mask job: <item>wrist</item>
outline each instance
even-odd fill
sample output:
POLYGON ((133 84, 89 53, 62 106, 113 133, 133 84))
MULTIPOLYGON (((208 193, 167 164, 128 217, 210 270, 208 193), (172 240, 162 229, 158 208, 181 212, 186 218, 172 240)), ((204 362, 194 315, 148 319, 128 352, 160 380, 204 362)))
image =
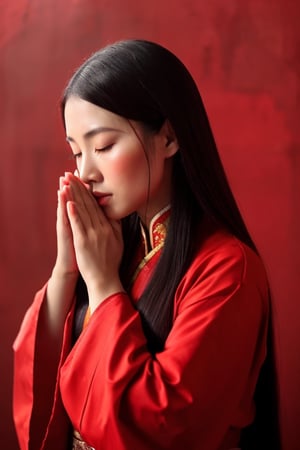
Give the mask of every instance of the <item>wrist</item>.
POLYGON ((57 264, 56 263, 52 271, 51 278, 57 279, 59 280, 63 280, 68 281, 66 280, 73 281, 77 281, 79 275, 79 271, 77 270, 68 270, 61 266, 57 264))
POLYGON ((90 308, 92 314, 98 306, 105 300, 109 297, 113 295, 121 292, 125 292, 124 288, 121 283, 119 279, 115 281, 110 283, 105 283, 105 285, 97 284, 97 283, 87 286, 90 308))

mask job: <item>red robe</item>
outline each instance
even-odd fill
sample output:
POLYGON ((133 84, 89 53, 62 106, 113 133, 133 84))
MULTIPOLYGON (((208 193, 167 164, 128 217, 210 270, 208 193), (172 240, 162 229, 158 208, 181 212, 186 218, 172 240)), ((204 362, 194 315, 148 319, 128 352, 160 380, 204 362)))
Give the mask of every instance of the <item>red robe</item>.
POLYGON ((41 306, 45 299, 46 287, 38 292, 23 322, 15 343, 14 418, 21 450, 66 450, 69 421, 88 444, 98 450, 183 450, 228 450, 239 445, 240 429, 252 422, 255 412, 253 396, 259 372, 266 354, 266 338, 269 312, 268 285, 264 268, 258 256, 238 240, 222 230, 215 230, 202 241, 189 268, 179 284, 174 300, 174 322, 163 351, 154 357, 148 352, 139 314, 134 307, 157 263, 163 241, 164 225, 160 216, 152 222, 152 244, 155 248, 137 273, 130 292, 113 294, 96 309, 75 345, 71 347, 71 337, 74 309, 70 311, 66 320, 59 367, 57 371, 54 394, 47 384, 50 378, 47 368, 47 358, 52 350, 47 342, 43 342, 42 331, 38 325, 41 306), (31 422, 37 424, 39 416, 47 415, 47 407, 49 411, 47 430, 42 430, 43 446, 34 443, 38 428, 32 429, 31 422), (35 395, 44 386, 45 398, 35 395))

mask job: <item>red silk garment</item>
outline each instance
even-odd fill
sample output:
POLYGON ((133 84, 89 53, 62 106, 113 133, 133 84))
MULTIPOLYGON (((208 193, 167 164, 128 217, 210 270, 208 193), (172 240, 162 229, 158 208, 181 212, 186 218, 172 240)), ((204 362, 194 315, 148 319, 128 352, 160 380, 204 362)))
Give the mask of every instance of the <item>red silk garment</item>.
MULTIPOLYGON (((46 388, 49 377, 44 355, 52 351, 48 343, 42 340, 42 329, 38 326, 40 311, 45 297, 46 287, 38 293, 23 323, 15 344, 14 416, 21 450, 41 448, 30 444, 40 414, 35 414, 34 423, 31 418, 38 407, 41 415, 51 407, 43 440, 43 449, 67 449, 67 415, 86 443, 97 450, 152 450, 156 449, 225 450, 238 446, 241 429, 252 422, 255 412, 253 395, 260 368, 266 355, 266 337, 268 321, 268 284, 263 266, 258 256, 246 246, 223 230, 214 230, 202 241, 189 268, 179 284, 174 300, 174 322, 163 351, 154 358, 148 352, 139 314, 134 307, 159 259, 161 239, 153 242, 154 250, 137 272, 130 292, 113 294, 97 308, 72 349, 70 343, 73 315, 71 310, 66 321, 64 337, 54 395, 39 399, 35 396, 37 379, 43 379, 46 388)), ((159 225, 160 216, 154 225, 159 225)))

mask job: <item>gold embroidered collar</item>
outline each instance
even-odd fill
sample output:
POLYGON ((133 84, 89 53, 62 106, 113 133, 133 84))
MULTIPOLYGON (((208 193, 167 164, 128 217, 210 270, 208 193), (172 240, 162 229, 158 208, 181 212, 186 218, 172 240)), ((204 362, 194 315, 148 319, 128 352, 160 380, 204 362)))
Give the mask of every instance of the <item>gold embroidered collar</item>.
POLYGON ((170 215, 170 204, 156 214, 151 220, 149 226, 149 238, 146 238, 148 234, 143 225, 141 223, 141 231, 145 248, 145 255, 147 255, 154 250, 158 251, 157 250, 163 246, 167 233, 168 224, 170 215))

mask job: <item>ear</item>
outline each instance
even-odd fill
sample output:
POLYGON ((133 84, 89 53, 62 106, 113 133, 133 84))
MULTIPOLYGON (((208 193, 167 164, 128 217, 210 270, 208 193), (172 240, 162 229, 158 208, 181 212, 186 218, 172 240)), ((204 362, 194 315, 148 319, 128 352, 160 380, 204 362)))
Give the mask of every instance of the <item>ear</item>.
POLYGON ((162 145, 163 145, 166 158, 172 157, 179 149, 179 146, 177 138, 172 126, 171 125, 169 121, 170 120, 165 120, 165 121, 160 130, 159 133, 162 140, 162 145))

